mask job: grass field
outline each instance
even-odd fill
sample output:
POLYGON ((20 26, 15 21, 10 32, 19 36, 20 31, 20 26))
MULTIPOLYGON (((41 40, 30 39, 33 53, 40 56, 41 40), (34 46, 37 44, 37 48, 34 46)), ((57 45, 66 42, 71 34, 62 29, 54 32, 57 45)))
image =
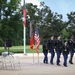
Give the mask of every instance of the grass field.
MULTIPOLYGON (((11 52, 16 53, 23 53, 24 51, 24 46, 13 46, 9 48, 10 53, 11 52)), ((30 50, 30 46, 28 44, 26 47, 26 53, 34 53, 32 52, 36 53, 35 47, 34 50, 30 50)), ((7 50, 5 50, 4 47, 0 47, 0 55, 2 52, 9 51, 7 50)), ((39 51, 42 52, 42 45, 40 45, 39 51)))

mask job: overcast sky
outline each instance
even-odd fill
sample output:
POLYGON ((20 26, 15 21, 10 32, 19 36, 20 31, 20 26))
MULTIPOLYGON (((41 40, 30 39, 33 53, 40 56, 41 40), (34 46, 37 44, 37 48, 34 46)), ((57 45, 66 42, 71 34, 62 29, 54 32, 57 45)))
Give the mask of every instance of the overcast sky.
MULTIPOLYGON (((66 21, 67 21, 67 17, 66 14, 72 12, 70 11, 75 11, 75 0, 25 0, 26 3, 32 3, 38 5, 39 5, 40 1, 44 1, 47 6, 49 6, 52 11, 52 12, 56 12, 63 15, 63 20, 66 21)), ((23 0, 21 1, 23 4, 23 0)))

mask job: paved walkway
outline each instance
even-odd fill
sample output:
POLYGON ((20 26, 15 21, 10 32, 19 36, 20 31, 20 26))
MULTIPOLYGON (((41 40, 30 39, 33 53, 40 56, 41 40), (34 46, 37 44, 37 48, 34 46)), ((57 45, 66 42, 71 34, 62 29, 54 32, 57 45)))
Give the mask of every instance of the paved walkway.
MULTIPOLYGON (((75 64, 72 65, 68 63, 68 67, 64 67, 63 64, 63 57, 61 54, 61 63, 60 61, 61 66, 57 66, 56 63, 56 54, 54 60, 54 65, 48 64, 44 64, 42 63, 43 59, 43 54, 41 53, 39 54, 39 58, 38 56, 35 52, 35 54, 30 53, 32 54, 25 54, 27 55, 21 54, 14 54, 14 57, 18 58, 15 60, 20 60, 21 69, 17 66, 16 65, 15 69, 10 69, 12 68, 8 69, 2 69, 0 66, 0 75, 75 75, 75 64), (34 60, 33 58, 34 56, 34 60)), ((50 54, 48 54, 48 61, 50 58, 50 54)), ((75 63, 75 55, 74 58, 73 62, 75 63)))

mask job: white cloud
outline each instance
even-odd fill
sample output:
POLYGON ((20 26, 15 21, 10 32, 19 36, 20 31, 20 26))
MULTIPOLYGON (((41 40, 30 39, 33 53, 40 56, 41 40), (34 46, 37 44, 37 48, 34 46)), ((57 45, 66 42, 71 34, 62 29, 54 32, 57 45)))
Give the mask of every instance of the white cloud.
MULTIPOLYGON (((39 6, 40 5, 40 1, 38 0, 25 0, 25 3, 33 3, 34 5, 38 5, 39 6)), ((23 0, 21 0, 21 4, 23 7, 23 0)))

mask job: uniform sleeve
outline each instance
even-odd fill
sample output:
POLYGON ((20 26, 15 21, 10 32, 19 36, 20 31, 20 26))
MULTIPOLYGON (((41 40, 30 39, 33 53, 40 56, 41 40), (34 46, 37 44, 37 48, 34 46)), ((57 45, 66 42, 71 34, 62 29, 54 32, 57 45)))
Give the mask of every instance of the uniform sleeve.
POLYGON ((47 46, 48 51, 49 49, 49 41, 48 39, 47 46))
POLYGON ((57 41, 55 39, 55 48, 57 45, 57 41))
POLYGON ((44 53, 45 47, 44 43, 42 46, 43 51, 44 53))
POLYGON ((74 41, 74 49, 75 47, 75 39, 74 41))
POLYGON ((68 40, 68 45, 70 45, 70 40, 68 40))
POLYGON ((62 46, 62 54, 64 52, 65 48, 64 43, 62 46))

